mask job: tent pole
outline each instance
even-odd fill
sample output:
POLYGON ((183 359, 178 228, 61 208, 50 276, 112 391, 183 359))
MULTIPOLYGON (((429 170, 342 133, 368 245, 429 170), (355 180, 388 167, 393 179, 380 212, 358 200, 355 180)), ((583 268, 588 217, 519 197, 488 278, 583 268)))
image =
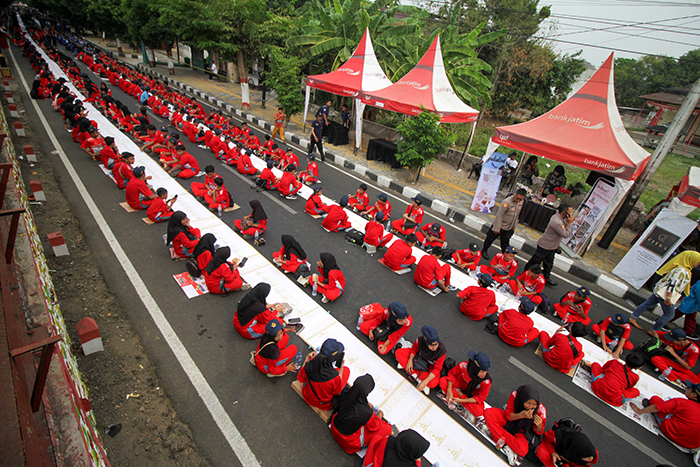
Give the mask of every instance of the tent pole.
POLYGON ((659 168, 668 152, 673 148, 680 132, 700 99, 700 78, 695 83, 678 111, 667 132, 651 157, 642 174, 638 177, 617 214, 598 244, 602 249, 607 249, 622 226, 651 179, 659 168))
POLYGON ((474 120, 471 131, 470 136, 464 150, 459 162, 457 169, 458 173, 462 171, 461 167, 466 154, 467 154, 472 143, 478 118, 474 120))
POLYGON ((305 90, 305 103, 304 110, 303 123, 302 134, 305 132, 306 122, 309 105, 310 97, 310 86, 306 85, 305 90))

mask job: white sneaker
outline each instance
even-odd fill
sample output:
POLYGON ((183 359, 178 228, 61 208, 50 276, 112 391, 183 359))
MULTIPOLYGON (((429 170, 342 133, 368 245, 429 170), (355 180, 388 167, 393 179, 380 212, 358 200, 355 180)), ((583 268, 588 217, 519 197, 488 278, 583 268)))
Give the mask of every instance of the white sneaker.
POLYGON ((431 395, 430 394, 430 389, 427 385, 423 390, 424 394, 427 396, 431 395))
POLYGON ((402 370, 403 368, 403 366, 401 364, 397 363, 397 368, 398 370, 402 370))
POLYGON ((515 453, 508 445, 505 445, 501 450, 507 457, 509 465, 514 466, 519 466, 522 462, 522 458, 515 453))
POLYGON ((297 196, 293 195, 290 195, 286 196, 286 199, 291 200, 296 200, 297 198, 297 196))
POLYGON ((328 303, 329 301, 329 299, 325 296, 323 296, 321 301, 323 302, 321 303, 328 303))

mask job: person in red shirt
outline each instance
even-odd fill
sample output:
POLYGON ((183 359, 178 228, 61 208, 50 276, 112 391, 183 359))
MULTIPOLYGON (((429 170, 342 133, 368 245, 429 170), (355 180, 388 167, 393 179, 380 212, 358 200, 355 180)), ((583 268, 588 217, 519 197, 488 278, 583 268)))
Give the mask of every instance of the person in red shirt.
POLYGON ((272 160, 268 160, 266 168, 264 168, 256 181, 257 191, 259 192, 265 189, 269 190, 278 189, 278 180, 271 169, 274 167, 274 163, 272 160))
POLYGON ((683 381, 687 379, 696 382, 700 382, 700 378, 692 371, 697 361, 700 350, 697 345, 688 339, 686 334, 682 329, 678 328, 668 332, 658 332, 659 338, 665 351, 662 355, 653 356, 650 361, 660 372, 671 371, 666 375, 670 381, 683 381))
POLYGON ((589 367, 592 375, 591 386, 594 393, 605 402, 617 407, 621 406, 627 401, 635 398, 639 396, 640 392, 635 386, 639 380, 639 375, 631 370, 640 370, 644 365, 644 358, 638 353, 631 352, 625 358, 625 365, 615 358, 608 361, 602 366, 597 362, 585 362, 585 366, 589 367))
POLYGON ((359 187, 357 191, 355 196, 349 196, 349 207, 353 209, 354 212, 364 212, 367 208, 369 204, 369 197, 366 192, 368 188, 366 184, 362 183, 359 187))
MULTIPOLYGON (((397 232, 404 235, 407 235, 415 232, 416 230, 422 223, 424 212, 423 208, 421 207, 423 200, 420 195, 417 195, 413 198, 411 198, 412 203, 407 208, 402 218, 392 222, 391 227, 397 232)), ((420 236, 418 240, 422 242, 420 236)))
POLYGON ((564 419, 567 421, 562 424, 562 420, 556 423, 552 430, 545 433, 540 444, 536 450, 536 454, 545 467, 587 467, 591 464, 596 464, 599 459, 599 453, 586 435, 580 431, 580 427, 576 426, 572 426, 573 422, 569 419, 564 419))
POLYGON ((460 311, 465 315, 471 319, 477 321, 490 316, 498 311, 495 298, 495 292, 489 288, 493 282, 492 278, 489 274, 481 273, 477 273, 478 285, 474 286, 470 286, 459 292, 456 296, 461 300, 460 311))
POLYGON ((582 345, 577 338, 585 336, 588 332, 585 326, 580 321, 572 324, 562 326, 550 337, 546 331, 541 331, 539 337, 543 350, 543 357, 546 363, 555 369, 563 373, 567 373, 583 359, 584 353, 582 349, 582 345), (569 330, 568 336, 561 332, 565 330, 569 330))
POLYGON ((421 229, 415 232, 422 249, 429 251, 435 247, 445 248, 447 244, 445 240, 446 232, 445 228, 437 222, 424 225, 421 229))
POLYGON ((440 387, 445 394, 447 404, 459 403, 472 415, 470 418, 473 423, 484 414, 485 402, 491 387, 491 378, 488 372, 490 368, 490 361, 487 355, 481 352, 468 351, 468 361, 461 362, 448 372, 448 375, 441 378, 439 383, 440 387))
POLYGON ((394 235, 390 233, 384 235, 385 231, 383 225, 380 223, 384 220, 383 213, 376 213, 375 220, 370 221, 366 224, 365 231, 364 242, 372 246, 379 248, 384 247, 393 239, 394 235))
POLYGON ((359 319, 357 329, 374 341, 376 340, 379 354, 384 355, 390 352, 411 326, 413 321, 403 304, 397 301, 393 301, 385 310, 381 306, 376 312, 372 312, 359 319))
POLYGON ((328 212, 330 210, 331 206, 324 204, 321 197, 322 195, 322 189, 319 185, 313 188, 313 193, 308 199, 305 205, 305 210, 308 214, 313 215, 318 215, 325 216, 328 212))
POLYGON ((457 250, 452 255, 452 260, 456 266, 464 270, 475 271, 479 264, 482 255, 477 243, 471 243, 468 249, 457 250))
POLYGON ((116 145, 113 137, 109 136, 104 139, 105 146, 100 152, 100 159, 103 164, 107 169, 111 170, 115 164, 119 161, 120 157, 119 151, 116 145))
POLYGON ((501 284, 504 284, 513 279, 516 272, 518 263, 515 259, 516 249, 512 246, 508 246, 505 251, 505 253, 499 253, 494 256, 489 265, 482 265, 480 268, 481 272, 485 272, 491 274, 495 281, 501 284))
POLYGON ((535 306, 529 298, 521 296, 519 310, 511 309, 507 309, 500 313, 498 319, 498 334, 501 339, 508 344, 515 347, 522 347, 528 343, 535 340, 539 335, 539 331, 534 326, 534 322, 528 315, 534 311, 535 306))
POLYGON ((233 325, 237 332, 243 337, 247 339, 257 339, 261 337, 265 334, 265 328, 268 323, 278 318, 281 313, 277 310, 278 304, 268 304, 266 299, 271 290, 271 286, 267 283, 261 282, 248 292, 238 304, 233 319, 233 325))
POLYGON ((216 189, 215 178, 220 177, 215 171, 214 166, 208 164, 205 168, 205 175, 204 182, 192 182, 191 185, 190 190, 195 197, 203 197, 211 191, 216 189))
POLYGON ((281 235, 282 247, 279 251, 273 254, 273 261, 286 273, 296 273, 300 265, 307 263, 307 255, 301 246, 292 235, 281 235))
POLYGON ((148 208, 147 213, 148 218, 153 222, 158 223, 169 220, 173 213, 172 206, 177 199, 177 194, 171 200, 167 200, 168 193, 166 189, 161 187, 156 190, 157 197, 153 201, 148 208))
POLYGON ((368 448, 364 458, 363 467, 388 467, 395 465, 397 460, 408 462, 413 461, 413 464, 407 463, 404 465, 411 466, 421 467, 421 458, 430 447, 430 443, 418 433, 411 429, 399 432, 397 436, 374 437, 368 448))
POLYGON ((498 445, 502 445, 511 465, 516 465, 517 456, 523 457, 528 454, 529 446, 528 439, 535 435, 541 435, 545 432, 546 418, 546 410, 540 399, 538 390, 531 385, 523 385, 510 394, 505 410, 494 407, 484 410, 484 421, 477 424, 477 428, 482 429, 486 426, 491 437, 498 445))
POLYGON ((447 264, 440 265, 437 258, 441 257, 442 253, 442 248, 438 247, 434 247, 429 254, 426 254, 418 263, 414 275, 414 280, 417 285, 428 289, 432 289, 438 287, 445 292, 456 290, 456 287, 450 285, 451 273, 451 267, 447 264))
POLYGON ((145 169, 142 165, 133 169, 133 177, 126 186, 125 193, 126 202, 134 209, 138 210, 143 209, 147 209, 156 197, 149 186, 145 182, 152 177, 145 175, 145 169))
POLYGON ((396 350, 395 354, 398 364, 398 369, 405 369, 406 373, 419 382, 417 389, 429 396, 430 390, 438 386, 446 355, 446 350, 445 346, 439 339, 438 333, 433 327, 426 325, 421 328, 421 336, 417 338, 411 348, 401 348, 396 350))
POLYGON ((284 112, 282 107, 278 107, 278 109, 274 116, 274 124, 272 133, 270 138, 274 138, 277 133, 283 143, 285 141, 284 134, 284 127, 283 123, 286 116, 284 112))
POLYGON ((201 233, 199 229, 192 227, 189 219, 183 211, 176 211, 169 219, 167 231, 166 244, 172 246, 177 256, 181 258, 189 258, 193 256, 193 253, 198 244, 201 237, 201 233))
POLYGON ((132 166, 135 160, 134 155, 128 152, 123 152, 120 157, 120 160, 116 162, 112 168, 112 174, 118 187, 121 189, 125 189, 129 181, 134 178, 133 173, 132 166))
POLYGON ((554 303, 554 316, 559 316, 564 323, 582 322, 586 326, 590 324, 591 320, 588 315, 591 307, 590 290, 586 287, 580 287, 575 291, 571 291, 561 298, 560 303, 554 303))
POLYGON ((254 166, 250 156, 254 153, 250 148, 243 154, 241 154, 236 164, 237 169, 239 173, 247 175, 255 175, 258 171, 254 166))
POLYGON ((700 447, 700 385, 691 381, 686 381, 685 399, 681 398, 673 398, 667 401, 657 396, 653 396, 648 400, 642 401, 643 409, 631 402, 630 405, 636 414, 654 413, 662 433, 673 442, 686 449, 696 449, 700 447))
POLYGON ((381 193, 377 196, 378 200, 373 206, 368 208, 363 214, 363 218, 364 217, 370 220, 374 219, 376 212, 381 212, 384 214, 384 218, 387 223, 391 217, 391 205, 388 201, 388 197, 385 193, 381 193))
POLYGON ((93 158, 93 160, 100 160, 100 152, 104 149, 105 145, 105 141, 101 138, 99 133, 97 129, 91 126, 88 131, 89 137, 83 141, 80 147, 85 152, 93 158))
POLYGON ((265 327, 265 333, 259 341, 254 359, 256 366, 260 372, 271 378, 283 376, 290 372, 295 373, 298 369, 293 360, 297 353, 297 348, 294 344, 289 344, 289 335, 286 333, 282 324, 278 319, 272 319, 265 327))
POLYGON ((348 200, 347 194, 340 198, 339 205, 330 205, 326 215, 321 224, 323 228, 331 232, 344 231, 353 226, 348 219, 347 213, 344 208, 347 206, 348 200))
POLYGON ((251 214, 244 216, 243 220, 239 219, 234 220, 234 224, 244 237, 245 238, 252 238, 256 236, 260 236, 265 232, 267 225, 267 216, 259 200, 255 199, 248 202, 252 209, 251 214), (243 225, 244 219, 247 225, 243 225))
POLYGON ((392 426, 383 419, 383 412, 379 409, 375 414, 374 407, 368 402, 367 397, 374 388, 375 383, 371 375, 367 374, 356 379, 350 390, 340 395, 338 399, 338 408, 331 420, 330 424, 332 436, 343 450, 349 454, 354 454, 366 447, 376 438, 383 438, 389 436, 392 431, 392 426))
POLYGON ((204 196, 204 201, 212 212, 216 212, 220 209, 223 211, 231 206, 231 198, 230 194, 224 185, 224 180, 220 177, 216 177, 214 180, 215 184, 215 188, 211 190, 206 194, 204 196))
POLYGON ((296 193, 302 188, 303 184, 296 179, 296 174, 297 168, 293 165, 289 165, 285 170, 278 184, 277 188, 281 196, 284 196, 288 199, 296 199, 296 193))
POLYGON ((237 290, 242 288, 244 284, 237 267, 240 260, 236 259, 228 263, 228 259, 231 254, 230 247, 225 246, 217 249, 206 268, 205 280, 209 292, 213 294, 223 294, 237 290))
POLYGON ((150 137, 146 142, 141 150, 147 153, 151 152, 155 149, 165 147, 166 143, 166 138, 168 134, 167 127, 162 127, 160 131, 155 131, 155 126, 149 125, 153 128, 153 133, 150 137))
POLYGON ((416 258, 412 255, 412 248, 417 242, 417 238, 414 234, 410 234, 406 237, 405 241, 399 238, 389 246, 383 258, 383 261, 386 266, 395 271, 402 269, 408 268, 416 262, 416 258))
POLYGON ((350 369, 343 365, 344 361, 344 345, 333 338, 325 340, 320 349, 319 353, 313 352, 308 354, 297 376, 297 380, 303 385, 301 390, 302 396, 306 403, 313 407, 323 410, 333 410, 333 396, 338 396, 346 386, 350 376, 350 369))
POLYGON ((171 176, 183 179, 188 179, 193 177, 199 173, 200 169, 197 160, 190 154, 186 151, 184 145, 179 145, 175 147, 178 159, 176 164, 170 167, 167 171, 171 176))
POLYGON ((299 160, 297 156, 293 151, 293 148, 290 146, 287 147, 287 152, 280 158, 278 163, 277 168, 281 170, 284 170, 291 165, 293 165, 298 168, 300 164, 299 160))
POLYGON ((542 270, 541 266, 536 264, 531 266, 529 270, 524 271, 516 280, 510 280, 508 283, 510 289, 516 297, 527 296, 534 304, 539 305, 543 300, 540 294, 545 286, 545 277, 541 274, 542 270))
POLYGON ((327 303, 330 301, 335 301, 339 296, 343 294, 346 285, 344 276, 337 263, 335 257, 330 253, 326 252, 320 254, 320 260, 316 262, 318 273, 311 276, 309 280, 309 284, 314 292, 316 291, 322 295, 322 302, 327 303))
POLYGON ((306 171, 299 173, 299 181, 308 185, 315 183, 320 183, 319 176, 319 171, 317 163, 315 162, 315 158, 314 154, 308 154, 307 158, 308 160, 307 167, 306 171))
POLYGON ((631 332, 631 326, 629 323, 629 316, 624 313, 618 313, 591 326, 593 333, 597 335, 597 340, 607 352, 611 354, 618 359, 623 349, 630 350, 634 348, 633 344, 628 340, 631 332))

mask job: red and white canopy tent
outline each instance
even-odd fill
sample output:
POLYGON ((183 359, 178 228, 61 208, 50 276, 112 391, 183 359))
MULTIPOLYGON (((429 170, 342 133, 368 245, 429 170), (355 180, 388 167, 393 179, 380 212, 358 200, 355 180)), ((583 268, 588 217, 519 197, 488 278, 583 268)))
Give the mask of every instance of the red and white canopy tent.
POLYGON ((700 208, 700 167, 693 166, 689 168, 688 172, 682 180, 678 189, 678 194, 671 201, 670 209, 683 215, 686 216, 697 208, 700 208))
MULTIPOLYGON (((558 106, 543 115, 524 123, 497 128, 487 150, 487 158, 500 145, 575 166, 608 174, 616 178, 616 184, 622 188, 612 204, 616 206, 623 200, 633 181, 643 170, 651 155, 633 140, 625 129, 615 102, 613 71, 614 63, 612 53, 605 62, 579 91, 558 106)), ((605 225, 607 218, 600 222, 598 231, 594 232, 593 239, 605 225)), ((609 215, 615 210, 611 208, 609 215)))
POLYGON ((362 115, 364 108, 359 99, 363 91, 373 91, 387 87, 392 84, 380 66, 374 51, 369 33, 369 29, 367 28, 360 42, 350 58, 340 67, 331 73, 309 76, 307 79, 304 114, 304 123, 307 117, 310 97, 309 91, 311 87, 338 95, 352 97, 356 99, 356 147, 360 148, 362 131, 362 115))

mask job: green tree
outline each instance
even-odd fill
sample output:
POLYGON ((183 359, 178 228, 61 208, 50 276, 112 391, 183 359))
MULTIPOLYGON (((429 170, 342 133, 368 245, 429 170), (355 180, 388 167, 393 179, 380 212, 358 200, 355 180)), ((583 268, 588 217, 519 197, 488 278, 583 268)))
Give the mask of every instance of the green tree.
POLYGON ((441 117, 422 108, 421 113, 403 121, 397 128, 402 138, 398 143, 396 157, 398 162, 409 168, 409 182, 414 182, 418 180, 421 169, 431 163, 451 145, 452 141, 444 126, 439 124, 441 117))
POLYGON ((276 91, 278 104, 283 108, 286 115, 285 128, 292 116, 301 112, 304 107, 304 98, 301 92, 301 80, 300 61, 297 57, 291 56, 286 56, 281 53, 276 53, 272 55, 271 66, 271 72, 268 77, 268 84, 276 91))
POLYGON ((88 26, 96 32, 105 32, 107 37, 122 37, 127 33, 127 28, 122 18, 121 0, 92 0, 86 4, 85 12, 87 17, 88 26))

